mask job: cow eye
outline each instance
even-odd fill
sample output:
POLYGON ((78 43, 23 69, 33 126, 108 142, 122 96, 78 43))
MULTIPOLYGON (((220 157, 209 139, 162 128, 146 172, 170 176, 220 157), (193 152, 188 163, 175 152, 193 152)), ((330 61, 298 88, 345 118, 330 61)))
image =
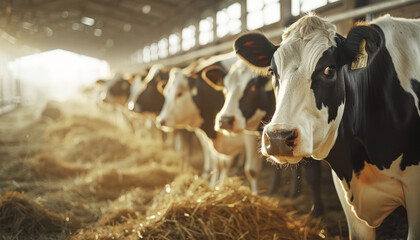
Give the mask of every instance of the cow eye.
POLYGON ((177 98, 181 97, 183 94, 182 92, 178 92, 176 95, 177 98))
POLYGON ((324 75, 329 77, 333 75, 334 74, 336 69, 335 68, 334 66, 329 66, 325 68, 324 71, 324 75))
POLYGON ((270 68, 269 67, 268 72, 272 77, 274 74, 274 72, 272 68, 270 68))

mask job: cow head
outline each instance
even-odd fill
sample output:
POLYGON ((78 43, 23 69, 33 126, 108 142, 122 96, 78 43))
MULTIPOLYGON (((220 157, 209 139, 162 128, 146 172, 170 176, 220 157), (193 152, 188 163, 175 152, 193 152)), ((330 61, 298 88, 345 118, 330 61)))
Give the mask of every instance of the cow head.
POLYGON ((198 71, 188 72, 175 68, 171 70, 168 83, 164 90, 165 102, 159 117, 158 121, 162 127, 179 128, 188 128, 192 129, 201 127, 207 114, 211 114, 215 102, 220 105, 219 111, 223 103, 219 104, 218 98, 215 99, 214 95, 221 95, 222 98, 221 92, 223 88, 220 86, 226 73, 225 72, 224 68, 218 65, 212 65, 198 71))
POLYGON ((155 114, 159 113, 162 108, 164 100, 163 93, 163 88, 166 83, 169 76, 169 72, 161 65, 154 65, 149 71, 147 75, 144 79, 137 83, 136 87, 133 87, 133 91, 130 95, 130 98, 128 104, 128 108, 138 113, 151 113, 155 114))
POLYGON ((261 34, 255 33, 247 34, 240 37, 235 41, 235 51, 250 65, 260 70, 266 69, 272 77, 272 82, 276 98, 276 108, 272 120, 264 129, 262 140, 262 154, 269 156, 276 163, 296 163, 304 157, 312 156, 317 159, 324 159, 332 148, 338 135, 338 129, 343 115, 346 99, 346 91, 345 76, 347 71, 359 71, 367 65, 363 54, 372 58, 376 49, 378 40, 374 35, 375 30, 370 27, 364 26, 357 27, 350 32, 347 40, 338 34, 334 25, 317 16, 309 15, 302 18, 288 28, 284 34, 282 43, 277 47, 261 34))
POLYGON ((98 85, 102 84, 101 101, 105 103, 117 104, 123 106, 126 104, 130 93, 131 81, 130 83, 129 78, 123 77, 123 75, 119 73, 116 73, 112 79, 104 82, 100 81, 96 81, 98 85))
MULTIPOLYGON (((268 79, 258 75, 253 71, 249 69, 243 61, 238 60, 232 67, 223 80, 225 100, 222 110, 217 115, 215 125, 215 130, 225 133, 225 134, 241 132, 245 130, 253 131, 257 130, 261 120, 265 115, 266 112, 259 109, 259 103, 264 96, 268 79)), ((271 82, 269 82, 269 87, 271 92, 271 82)))

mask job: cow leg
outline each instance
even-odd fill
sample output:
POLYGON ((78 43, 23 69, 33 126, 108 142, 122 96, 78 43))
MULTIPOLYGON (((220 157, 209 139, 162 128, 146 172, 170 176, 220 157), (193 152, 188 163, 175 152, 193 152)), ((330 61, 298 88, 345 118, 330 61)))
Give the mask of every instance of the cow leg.
POLYGON ((345 213, 349 231, 350 239, 355 240, 374 240, 376 235, 375 228, 370 227, 365 223, 360 220, 353 212, 350 206, 345 198, 345 191, 341 183, 341 181, 332 169, 332 175, 334 183, 340 202, 345 213))
POLYGON ((235 158, 235 156, 225 156, 227 155, 219 157, 220 159, 220 176, 219 181, 220 183, 224 183, 228 177, 229 174, 235 158))
POLYGON ((277 192, 277 190, 279 186, 281 174, 281 170, 275 167, 273 167, 272 177, 269 191, 268 192, 268 193, 270 196, 277 192))
POLYGON ((290 186, 289 191, 287 197, 292 199, 297 197, 300 193, 301 173, 301 168, 299 164, 297 167, 293 166, 289 169, 291 169, 291 173, 290 186))
POLYGON ((324 211, 324 207, 321 198, 321 161, 313 160, 309 160, 309 161, 304 167, 306 178, 306 180, 310 187, 312 192, 312 196, 313 206, 311 213, 311 217, 316 218, 322 215, 324 211))
POLYGON ((257 145, 258 143, 257 136, 249 134, 244 134, 245 142, 246 157, 245 166, 245 172, 246 176, 250 183, 252 192, 254 194, 258 194, 258 176, 259 178, 261 172, 262 166, 261 158, 258 155, 257 151, 258 147, 257 145))
POLYGON ((403 185, 405 201, 406 201, 406 206, 408 221, 409 228, 408 233, 408 240, 415 240, 420 239, 420 195, 418 191, 420 183, 420 177, 419 173, 420 167, 418 166, 414 166, 406 168, 405 173, 407 177, 408 181, 406 180, 403 185))
POLYGON ((203 167, 202 178, 207 179, 209 176, 211 170, 212 164, 212 158, 209 146, 209 143, 206 137, 200 131, 196 131, 195 133, 197 137, 202 148, 203 158, 204 162, 203 163, 203 167))

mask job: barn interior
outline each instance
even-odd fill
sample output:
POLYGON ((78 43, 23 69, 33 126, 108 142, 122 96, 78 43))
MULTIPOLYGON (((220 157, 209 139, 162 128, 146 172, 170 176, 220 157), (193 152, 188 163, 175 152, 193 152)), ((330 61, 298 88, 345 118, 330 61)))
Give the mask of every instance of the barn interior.
MULTIPOLYGON (((192 149, 177 151, 173 148, 174 140, 162 138, 162 132, 144 116, 112 105, 97 107, 97 79, 112 79, 117 72, 129 77, 146 73, 155 64, 162 64, 166 67, 185 67, 199 59, 231 52, 233 42, 240 34, 251 31, 263 32, 273 42, 280 42, 283 31, 310 10, 331 21, 337 26, 337 32, 344 36, 358 21, 369 21, 386 13, 396 17, 420 18, 420 1, 416 0, 74 0, 0 0, 0 239, 348 239, 347 223, 331 179, 330 167, 326 164, 322 165, 322 197, 325 207, 324 215, 316 218, 310 216, 312 204, 311 190, 305 180, 299 180, 299 196, 288 197, 293 166, 278 169, 265 161, 259 183, 260 192, 256 195, 250 192, 239 156, 228 181, 214 188, 201 175, 203 164, 203 153, 197 139, 191 140, 192 149), (277 192, 268 194, 274 171, 282 171, 277 192)), ((377 231, 377 239, 403 239, 407 237, 407 217, 403 208, 398 208, 377 231)))

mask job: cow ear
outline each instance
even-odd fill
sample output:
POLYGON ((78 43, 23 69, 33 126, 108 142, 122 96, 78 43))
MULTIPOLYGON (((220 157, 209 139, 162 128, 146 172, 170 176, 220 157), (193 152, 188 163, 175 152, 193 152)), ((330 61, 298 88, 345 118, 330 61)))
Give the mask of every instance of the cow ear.
POLYGON ((368 63, 369 58, 374 57, 376 52, 378 51, 381 43, 381 39, 379 34, 376 30, 369 26, 359 26, 352 29, 348 34, 347 38, 344 42, 343 48, 344 46, 345 63, 351 63, 351 70, 366 68, 368 63))
POLYGON ((265 68, 270 66, 271 60, 275 51, 279 48, 273 44, 263 35, 259 33, 248 33, 241 36, 235 40, 234 45, 234 49, 237 55, 238 55, 246 62, 252 66, 258 68, 265 68))
POLYGON ((162 93, 160 94, 164 95, 164 89, 168 81, 166 80, 162 80, 158 82, 156 87, 159 93, 162 93))
POLYGON ((217 91, 222 91, 224 87, 223 84, 223 80, 226 74, 227 74, 225 70, 225 69, 220 66, 216 65, 212 66, 210 66, 204 69, 201 74, 202 79, 210 86, 217 91))

